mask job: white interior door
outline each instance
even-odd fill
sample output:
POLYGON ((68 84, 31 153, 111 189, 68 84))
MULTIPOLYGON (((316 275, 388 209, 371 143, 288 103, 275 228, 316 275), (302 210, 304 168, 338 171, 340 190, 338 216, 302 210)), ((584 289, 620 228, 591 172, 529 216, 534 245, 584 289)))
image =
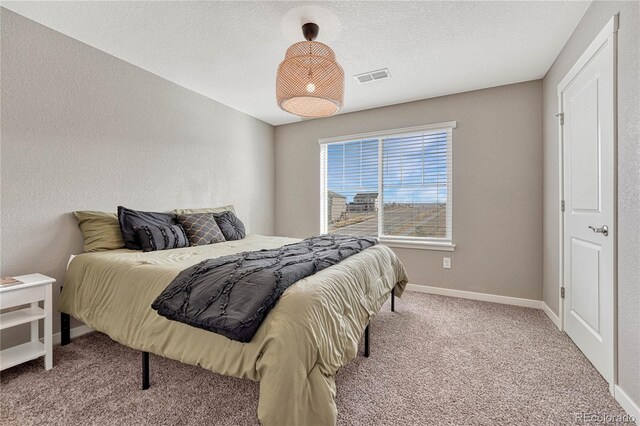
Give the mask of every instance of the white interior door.
POLYGON ((596 39, 559 86, 562 125, 563 175, 563 191, 565 204, 563 234, 564 327, 566 332, 608 382, 612 385, 614 381, 615 244, 615 75, 616 47, 615 31, 609 31, 596 39))

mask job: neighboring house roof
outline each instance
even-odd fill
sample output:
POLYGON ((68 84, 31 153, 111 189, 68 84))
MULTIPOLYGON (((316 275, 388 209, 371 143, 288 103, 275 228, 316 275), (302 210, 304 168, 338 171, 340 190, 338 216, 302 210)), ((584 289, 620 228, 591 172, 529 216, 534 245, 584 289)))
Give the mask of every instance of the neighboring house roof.
POLYGON ((328 195, 329 197, 338 198, 342 198, 346 199, 346 196, 344 196, 336 192, 330 190, 328 191, 328 195))
POLYGON ((354 198, 376 198, 378 197, 378 193, 376 192, 363 192, 361 193, 357 193, 354 198))

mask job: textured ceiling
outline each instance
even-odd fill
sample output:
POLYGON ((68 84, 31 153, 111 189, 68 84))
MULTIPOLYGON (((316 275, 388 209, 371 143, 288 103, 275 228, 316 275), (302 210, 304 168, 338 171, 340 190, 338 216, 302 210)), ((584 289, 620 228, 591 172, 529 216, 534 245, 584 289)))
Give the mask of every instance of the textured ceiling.
POLYGON ((321 25, 318 41, 329 43, 345 71, 346 80, 344 113, 431 97, 542 78, 589 6, 589 2, 500 2, 266 2, 120 2, 53 2, 3 1, 2 6, 167 79, 274 125, 300 121, 297 117, 279 110, 275 100, 275 76, 277 67, 289 45, 302 39, 299 27, 310 19, 321 25), (352 75, 381 68, 389 68, 392 78, 359 86, 352 75))

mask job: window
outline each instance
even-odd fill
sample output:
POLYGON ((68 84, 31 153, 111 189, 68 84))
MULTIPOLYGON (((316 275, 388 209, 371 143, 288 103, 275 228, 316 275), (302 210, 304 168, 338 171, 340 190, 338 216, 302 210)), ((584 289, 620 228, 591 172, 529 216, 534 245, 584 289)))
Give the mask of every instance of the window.
POLYGON ((454 122, 362 135, 321 140, 321 232, 365 236, 374 236, 391 245, 414 245, 452 247, 452 209, 451 175, 452 129, 456 127, 454 122))

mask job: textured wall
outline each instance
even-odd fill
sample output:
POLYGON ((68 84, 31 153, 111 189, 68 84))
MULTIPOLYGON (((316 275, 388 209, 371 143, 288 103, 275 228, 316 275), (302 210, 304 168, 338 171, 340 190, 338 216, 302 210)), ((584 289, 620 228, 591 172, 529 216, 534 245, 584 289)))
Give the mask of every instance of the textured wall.
MULTIPOLYGON (((239 215, 252 233, 273 234, 274 158, 274 130, 272 126, 204 97, 7 10, 1 8, 1 101, 2 115, 1 138, 1 272, 2 276, 38 272, 55 277, 61 284, 68 255, 82 252, 81 234, 70 211, 81 209, 114 211, 119 204, 138 209, 166 210, 178 207, 196 207, 234 204, 239 215)), ((17 337, 3 332, 3 344, 13 343, 17 337)), ((24 336, 24 329, 16 331, 24 336)))
POLYGON ((558 168, 558 123, 554 116, 557 112, 557 85, 613 15, 620 12, 618 38, 618 245, 618 368, 619 385, 640 406, 640 213, 640 116, 640 2, 606 2, 594 1, 543 80, 544 102, 544 301, 555 313, 559 310, 558 289, 559 261, 558 232, 559 191, 558 168))
POLYGON ((395 249, 408 271, 411 283, 540 300, 542 296, 542 116, 542 81, 528 82, 341 115, 325 119, 308 121, 276 127, 276 234, 303 237, 318 233, 320 224, 320 180, 318 139, 322 138, 456 120, 458 126, 453 132, 453 239, 456 249, 454 253, 413 249, 395 249), (443 256, 452 257, 452 269, 442 269, 443 256))

